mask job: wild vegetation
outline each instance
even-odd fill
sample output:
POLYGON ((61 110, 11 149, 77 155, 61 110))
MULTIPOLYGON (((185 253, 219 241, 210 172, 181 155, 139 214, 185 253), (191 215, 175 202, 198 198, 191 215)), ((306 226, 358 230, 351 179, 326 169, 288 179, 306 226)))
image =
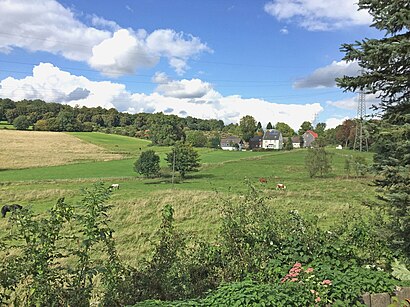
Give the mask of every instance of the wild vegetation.
MULTIPOLYGON (((76 133, 72 135, 104 148, 114 154, 121 154, 124 159, 22 169, 2 170, 0 181, 1 202, 18 202, 24 205, 22 210, 16 210, 0 222, 3 231, 1 237, 0 299, 3 304, 26 305, 89 305, 192 306, 233 305, 310 306, 352 306, 361 304, 360 295, 364 292, 392 292, 395 285, 409 285, 409 177, 410 127, 409 108, 408 8, 400 1, 392 1, 389 5, 369 0, 359 0, 359 6, 369 10, 374 17, 374 26, 387 32, 387 36, 379 40, 367 40, 343 47, 348 60, 357 60, 365 70, 364 76, 340 78, 339 84, 349 90, 361 89, 373 93, 380 93, 383 102, 377 108, 383 112, 380 120, 374 122, 374 166, 370 174, 367 165, 373 154, 331 149, 266 152, 224 152, 207 148, 195 150, 183 143, 185 131, 176 117, 153 116, 172 132, 154 142, 154 147, 147 140, 94 133, 76 133), (161 177, 145 178, 134 173, 133 164, 147 148, 158 154, 161 177), (189 168, 177 167, 177 149, 190 150, 184 156, 192 157, 189 168), (173 181, 170 166, 179 172, 183 181, 173 181), (286 184, 287 190, 274 189, 278 182, 286 184), (78 187, 88 187, 80 195, 78 187), (332 161, 326 158, 332 152, 332 161), (371 182, 378 188, 374 192, 371 182)), ((67 121, 70 111, 62 110, 45 125, 67 123, 65 130, 71 130, 76 121, 67 121)), ((242 127, 231 125, 228 129, 249 128, 258 134, 262 128, 249 118, 245 118, 242 127)), ((352 127, 348 122, 345 127, 348 144, 352 127)), ((312 128, 310 122, 302 123, 301 132, 312 128)), ((4 114, 21 116, 8 108, 4 114)), ((165 132, 158 128, 153 138, 165 132)))

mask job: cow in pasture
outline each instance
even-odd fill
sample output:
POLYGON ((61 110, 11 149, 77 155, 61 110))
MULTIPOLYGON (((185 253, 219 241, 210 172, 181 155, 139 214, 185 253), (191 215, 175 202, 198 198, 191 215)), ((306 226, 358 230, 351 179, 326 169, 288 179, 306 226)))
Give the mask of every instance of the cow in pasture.
POLYGON ((113 190, 115 189, 119 190, 120 186, 119 184, 111 184, 110 189, 113 190))
POLYGON ((17 204, 14 204, 10 205, 4 205, 1 210, 1 214, 3 218, 5 217, 7 212, 11 212, 22 209, 23 207, 21 205, 17 204))
POLYGON ((286 190, 286 185, 282 184, 283 183, 278 183, 276 186, 276 190, 286 190))
POLYGON ((267 179, 262 177, 263 178, 259 178, 259 182, 264 184, 267 183, 267 179))

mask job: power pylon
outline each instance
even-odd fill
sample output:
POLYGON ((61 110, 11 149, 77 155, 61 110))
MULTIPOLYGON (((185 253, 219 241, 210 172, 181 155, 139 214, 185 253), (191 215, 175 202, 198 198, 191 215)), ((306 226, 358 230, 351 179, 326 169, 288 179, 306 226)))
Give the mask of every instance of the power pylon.
POLYGON ((366 108, 365 95, 363 90, 359 92, 358 102, 357 113, 356 126, 356 130, 354 144, 354 148, 355 150, 359 150, 360 152, 364 150, 364 147, 368 152, 368 141, 366 132, 364 127, 366 114, 366 108))

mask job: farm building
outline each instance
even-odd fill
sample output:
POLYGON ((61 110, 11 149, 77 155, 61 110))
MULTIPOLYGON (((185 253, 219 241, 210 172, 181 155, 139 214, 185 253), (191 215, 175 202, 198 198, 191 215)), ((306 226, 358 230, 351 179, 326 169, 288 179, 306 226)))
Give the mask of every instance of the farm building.
POLYGON ((301 146, 301 140, 300 136, 293 136, 292 138, 292 142, 293 148, 300 148, 301 146))
POLYGON ((243 141, 238 137, 234 136, 230 136, 226 138, 221 138, 220 146, 222 150, 231 150, 229 151, 236 150, 242 150, 243 146, 243 141))
POLYGON ((249 149, 253 149, 262 148, 262 140, 263 140, 262 136, 256 136, 252 137, 249 141, 249 149))
POLYGON ((304 147, 312 147, 312 144, 317 137, 318 139, 318 134, 311 130, 308 130, 302 135, 303 139, 304 147))
POLYGON ((269 149, 282 149, 283 147, 283 139, 282 134, 280 131, 273 129, 268 129, 264 134, 262 144, 262 148, 269 149))

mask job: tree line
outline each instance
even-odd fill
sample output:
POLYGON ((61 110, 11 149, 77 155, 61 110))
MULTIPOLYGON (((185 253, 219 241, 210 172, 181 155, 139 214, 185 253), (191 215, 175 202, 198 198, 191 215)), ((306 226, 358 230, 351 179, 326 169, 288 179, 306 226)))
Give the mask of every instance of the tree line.
MULTIPOLYGON (((187 141, 195 147, 202 147, 219 148, 220 138, 227 135, 235 135, 247 141, 254 136, 262 136, 267 129, 278 129, 286 139, 297 135, 302 136, 308 129, 316 132, 326 145, 336 145, 340 144, 344 147, 353 147, 356 130, 356 121, 351 119, 346 120, 336 128, 326 129, 326 123, 319 123, 314 126, 308 121, 304 121, 296 132, 287 123, 279 122, 273 125, 270 121, 265 127, 252 116, 248 115, 241 118, 239 123, 232 123, 225 125, 222 120, 212 119, 201 119, 188 116, 184 118, 174 115, 168 115, 161 113, 142 113, 132 114, 120 112, 114 108, 106 109, 99 107, 74 107, 58 103, 48 103, 41 100, 28 100, 14 101, 8 98, 0 99, 0 121, 6 121, 19 130, 25 130, 32 126, 34 130, 43 131, 50 131, 87 132, 96 131, 149 139, 156 145, 172 146, 179 141, 187 141)), ((372 143, 371 133, 373 129, 370 125, 366 131, 368 139, 372 143)))

